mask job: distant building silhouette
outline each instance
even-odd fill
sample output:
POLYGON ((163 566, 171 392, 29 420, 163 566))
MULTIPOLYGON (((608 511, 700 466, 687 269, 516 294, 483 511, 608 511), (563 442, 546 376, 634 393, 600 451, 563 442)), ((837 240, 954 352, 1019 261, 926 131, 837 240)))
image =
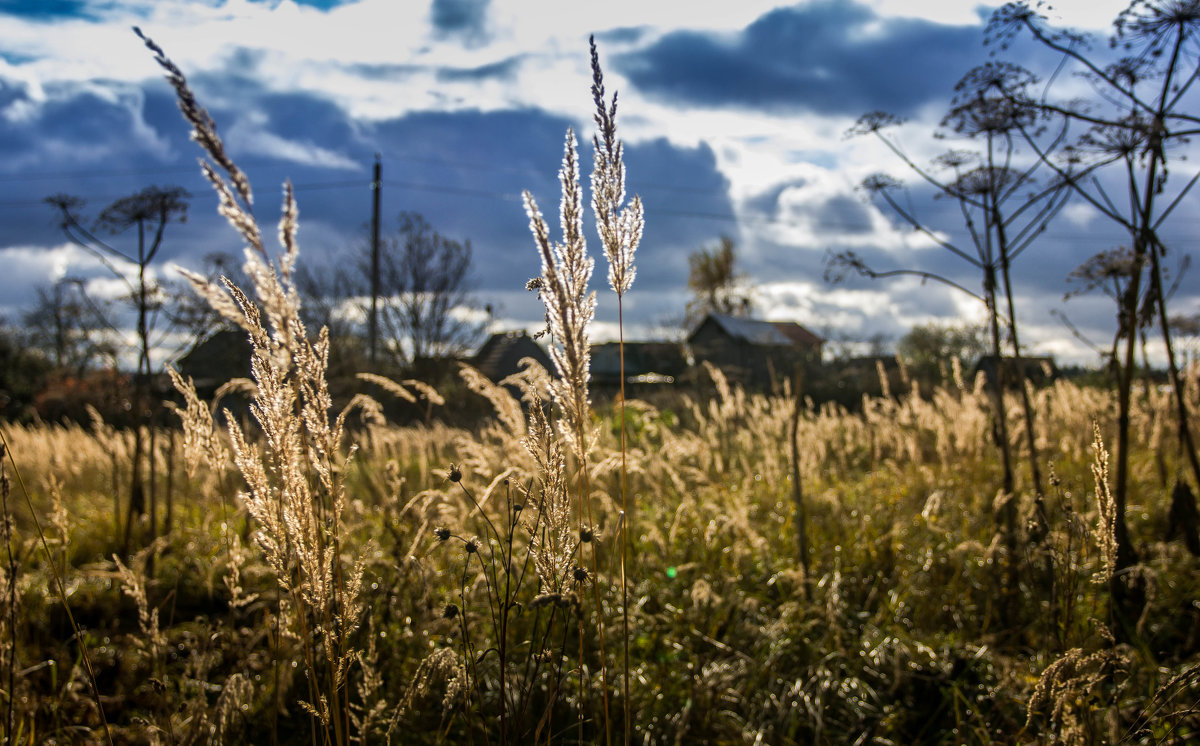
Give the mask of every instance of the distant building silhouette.
POLYGON ((475 354, 468 362, 494 383, 522 370, 519 364, 523 358, 531 358, 548 370, 553 371, 553 364, 544 348, 523 331, 511 331, 492 334, 480 347, 475 354))
POLYGON ((197 391, 205 398, 211 396, 215 390, 233 378, 251 378, 251 346, 247 332, 241 329, 216 331, 199 341, 179 359, 177 368, 182 375, 192 378, 197 391))
POLYGON ((997 357, 993 355, 985 355, 980 357, 972 372, 972 377, 982 372, 990 380, 994 380, 1000 369, 1000 364, 1004 366, 1005 379, 1008 386, 1017 386, 1021 380, 1028 380, 1038 387, 1058 378, 1058 370, 1053 358, 1046 356, 1021 358, 1021 370, 1018 371, 1015 358, 1007 356, 1000 358, 1001 364, 997 363, 997 357))
POLYGON ((720 369, 730 381, 755 388, 763 388, 779 384, 783 380, 790 378, 798 365, 810 367, 820 363, 824 339, 795 322, 771 322, 710 313, 702 319, 688 337, 687 341, 697 362, 706 361, 720 369))
MULTIPOLYGON (((686 347, 680 343, 656 341, 643 342, 626 342, 624 346, 624 375, 626 384, 640 387, 651 386, 672 385, 687 375, 691 362, 686 347)), ((620 345, 617 341, 590 346, 592 383, 600 389, 611 389, 610 394, 621 387, 620 345)))

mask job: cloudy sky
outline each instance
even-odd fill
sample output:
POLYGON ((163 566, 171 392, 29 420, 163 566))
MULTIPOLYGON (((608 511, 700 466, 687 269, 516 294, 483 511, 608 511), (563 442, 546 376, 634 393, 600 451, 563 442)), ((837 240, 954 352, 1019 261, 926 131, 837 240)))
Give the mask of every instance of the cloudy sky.
MULTIPOLYGON (((568 125, 589 140, 592 132, 587 38, 596 35, 609 90, 620 90, 619 133, 625 141, 629 188, 646 202, 647 227, 625 313, 633 337, 647 338, 684 315, 688 254, 726 234, 737 241, 741 268, 756 287, 759 313, 770 320, 796 320, 830 339, 897 338, 915 323, 982 319, 979 302, 947 288, 910 279, 824 281, 826 254, 852 249, 880 268, 907 266, 941 272, 974 289, 980 284, 972 268, 908 229, 855 188, 866 175, 882 170, 912 183, 901 162, 870 138, 844 136, 860 114, 881 108, 907 119, 898 136, 922 165, 955 143, 932 137, 962 73, 990 59, 983 28, 996 4, 946 0, 812 0, 795 4, 756 0, 734 2, 499 0, 1 0, 0 10, 0 316, 16 321, 40 288, 64 277, 103 277, 104 269, 65 242, 43 197, 60 192, 84 197, 90 211, 149 185, 180 185, 194 194, 187 224, 171 226, 160 264, 199 268, 205 254, 241 251, 236 237, 218 218, 171 91, 129 27, 137 24, 181 66, 255 188, 259 218, 272 217, 284 178, 295 182, 301 213, 302 262, 353 262, 371 212, 371 169, 375 153, 382 155, 385 230, 402 210, 420 211, 438 231, 474 245, 473 287, 481 303, 492 304, 498 328, 537 327, 541 308, 523 287, 540 269, 519 196, 532 190, 548 215, 557 205, 556 174, 568 125)), ((1102 346, 1112 338, 1113 306, 1103 295, 1063 301, 1067 273, 1086 258, 1121 241, 1113 226, 1081 204, 1070 206, 1014 267, 1020 319, 1029 348, 1073 362, 1094 363, 1097 357, 1050 313, 1063 311, 1084 334, 1102 346)), ((1106 34, 1121 1, 1068 0, 1054 12, 1063 24, 1106 34)), ((953 205, 914 183, 912 206, 948 241, 963 241, 962 221, 953 205)), ((1166 233, 1181 255, 1200 228, 1193 209, 1179 209, 1166 233)), ((1003 54, 1047 74, 1055 61, 1018 42, 1003 54)), ((616 302, 602 291, 595 337, 612 336, 616 302)), ((1173 308, 1190 314, 1200 310, 1196 284, 1186 277, 1173 308)), ((1192 166, 1176 162, 1170 178, 1185 181, 1192 166)), ((1055 95, 1068 95, 1079 80, 1067 75, 1055 95)), ((602 259, 593 282, 603 285, 602 259)))

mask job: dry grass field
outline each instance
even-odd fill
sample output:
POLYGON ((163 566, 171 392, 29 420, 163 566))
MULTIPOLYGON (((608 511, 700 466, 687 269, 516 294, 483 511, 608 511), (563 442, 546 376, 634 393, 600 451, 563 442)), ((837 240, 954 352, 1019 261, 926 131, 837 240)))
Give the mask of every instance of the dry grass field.
POLYGON ((171 489, 174 513, 169 533, 122 561, 113 494, 124 494, 130 435, 102 428, 8 428, 7 507, 14 521, 4 579, 4 672, 14 688, 5 703, 15 742, 103 743, 104 730, 82 657, 86 649, 113 742, 290 742, 337 740, 371 742, 562 742, 619 740, 627 714, 636 742, 817 743, 1182 743, 1195 736, 1195 667, 1200 640, 1196 559, 1166 537, 1174 463, 1168 450, 1153 447, 1167 418, 1167 397, 1152 389, 1139 398, 1136 421, 1147 446, 1136 454, 1131 518, 1146 592, 1144 610, 1123 629, 1109 607, 1097 508, 1092 424, 1112 416, 1106 393, 1063 382, 1036 392, 1046 458, 1053 471, 1050 535, 1011 558, 996 537, 997 475, 984 394, 954 387, 867 401, 861 413, 803 409, 796 432, 811 554, 807 576, 797 562, 794 495, 787 444, 793 402, 788 395, 749 395, 723 385, 718 373, 714 392, 681 397, 669 407, 627 402, 628 518, 621 519, 619 411, 607 408, 591 414, 587 473, 593 513, 582 542, 571 515, 555 517, 544 466, 527 446, 522 406, 507 390, 479 382, 497 416, 473 430, 366 423, 347 436, 361 447, 337 472, 339 515, 311 514, 322 527, 337 523, 336 539, 310 570, 302 557, 305 528, 257 521, 225 438, 215 441, 216 462, 189 468, 168 435, 159 438, 160 490, 171 489), (624 702, 619 541, 629 529, 629 695, 624 702), (1017 565, 1021 584, 1008 592, 1000 568, 1017 565), (272 549, 267 530, 278 530, 294 554, 272 549), (82 635, 72 631, 63 596, 82 635))

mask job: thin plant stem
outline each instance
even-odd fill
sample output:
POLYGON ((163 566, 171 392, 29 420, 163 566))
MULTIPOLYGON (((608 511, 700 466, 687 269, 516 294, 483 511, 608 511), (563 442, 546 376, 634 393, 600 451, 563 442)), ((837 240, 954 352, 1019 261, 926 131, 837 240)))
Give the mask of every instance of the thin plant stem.
MULTIPOLYGON (((606 744, 611 742, 611 727, 608 691, 608 679, 603 612, 598 583, 598 542, 593 539, 590 543, 592 550, 592 585, 598 629, 598 638, 601 673, 602 699, 606 744)), ((585 454, 581 454, 580 470, 580 479, 581 499, 586 506, 589 531, 594 529, 595 523, 593 517, 587 466, 585 454)), ((581 614, 580 634, 581 690, 582 686, 583 662, 582 616, 581 614)), ((580 421, 578 437, 581 444, 585 442, 583 425, 580 421)), ((582 740, 582 718, 580 735, 582 740)))
POLYGON ((9 482, 3 463, 4 451, 0 448, 0 498, 2 502, 3 514, 0 518, 3 522, 4 536, 7 562, 8 622, 11 641, 7 663, 7 678, 6 727, 4 735, 8 742, 12 743, 14 726, 14 708, 15 676, 18 649, 16 607, 16 589, 18 568, 12 545, 13 522, 8 499, 10 493, 9 482))
POLYGON ((623 725, 624 743, 628 746, 631 740, 629 682, 630 664, 627 565, 628 548, 628 523, 630 519, 627 491, 627 443, 626 418, 625 363, 623 329, 623 294, 618 294, 619 369, 620 373, 620 423, 621 445, 621 495, 622 515, 624 519, 620 540, 620 570, 622 593, 623 669, 623 725))
POLYGON ((111 746, 113 742, 105 714, 90 656, 87 649, 86 640, 76 621, 69 605, 61 572, 54 560, 39 519, 32 503, 30 493, 12 454, 12 450, 4 430, 0 427, 0 441, 7 452, 8 458, 19 486, 25 496, 25 500, 38 535, 40 543, 49 565, 60 600, 79 645, 80 653, 88 678, 93 697, 101 720, 106 742, 111 746))

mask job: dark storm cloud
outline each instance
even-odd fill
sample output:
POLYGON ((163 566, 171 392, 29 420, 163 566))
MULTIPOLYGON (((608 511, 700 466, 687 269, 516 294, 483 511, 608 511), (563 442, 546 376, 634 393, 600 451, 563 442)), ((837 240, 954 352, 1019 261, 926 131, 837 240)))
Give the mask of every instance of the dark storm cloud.
MULTIPOLYGON (((441 234, 473 242, 473 281, 481 299, 520 289, 541 270, 519 194, 528 188, 558 236, 559 171, 569 119, 539 110, 424 112, 376 123, 357 122, 333 102, 309 93, 272 93, 246 75, 217 72, 193 77, 199 100, 208 107, 234 159, 247 171, 256 192, 255 211, 266 229, 276 221, 283 179, 294 182, 300 210, 302 262, 353 264, 362 250, 371 213, 371 169, 375 153, 381 153, 383 168, 382 208, 385 232, 393 229, 400 211, 419 211, 441 234), (297 162, 273 151, 249 149, 259 131, 299 148, 319 149, 359 165, 357 170, 297 162)), ((32 103, 22 85, 0 79, 0 216, 6 228, 1 246, 54 246, 65 242, 44 197, 63 192, 86 198, 85 215, 94 216, 108 203, 151 185, 180 185, 193 195, 187 224, 171 226, 161 259, 199 268, 205 256, 217 251, 240 256, 241 241, 216 213, 215 200, 195 161, 200 154, 165 82, 151 77, 142 88, 100 82, 46 89, 46 100, 32 103)), ((647 225, 638 258, 638 288, 676 288, 686 280, 687 252, 723 233, 735 232, 728 186, 709 147, 678 147, 663 139, 628 145, 629 194, 640 193, 646 203, 647 225)), ((598 263, 593 286, 604 287, 605 266, 588 207, 588 243, 598 263)), ((590 141, 584 138, 579 156, 585 188, 592 161, 590 141)), ((0 280, 0 294, 18 298, 10 282, 0 280)), ((590 137, 591 123, 585 122, 583 138, 590 137)))
POLYGON ((398 81, 428 70, 428 66, 405 64, 381 63, 356 63, 345 66, 348 72, 369 81, 398 81))
MULTIPOLYGON (((0 81, 0 216, 5 226, 4 245, 54 245, 65 240, 56 228, 53 211, 41 200, 59 192, 87 199, 86 213, 93 214, 110 202, 154 184, 182 186, 193 194, 193 206, 188 225, 174 231, 163 258, 185 257, 195 252, 238 250, 235 239, 225 231, 211 232, 222 224, 213 210, 215 201, 196 164, 200 150, 189 139, 188 130, 165 83, 153 81, 143 90, 115 86, 105 93, 100 82, 87 86, 46 86, 46 100, 33 105, 20 86, 0 81)), ((328 143, 332 151, 354 142, 348 121, 340 111, 319 99, 295 94, 259 98, 266 106, 268 129, 281 137, 328 143)), ((250 174, 262 200, 269 206, 277 204, 280 183, 289 176, 299 184, 331 181, 331 171, 231 148, 232 153, 250 174)), ((237 106, 211 108, 224 134, 235 126, 242 112, 237 106)), ((356 154, 366 165, 370 149, 360 144, 356 154)), ((366 192, 369 172, 364 164, 362 180, 366 192)), ((339 171, 336 178, 347 180, 346 170, 339 171)))
MULTIPOLYGON (((560 235, 558 222, 559 188, 557 177, 568 120, 536 110, 498 112, 418 113, 380 125, 375 133, 385 154, 385 189, 392 190, 391 204, 422 212, 435 227, 450 235, 473 240, 480 288, 517 288, 541 270, 520 199, 522 189, 533 193, 555 236, 560 235), (443 155, 423 158, 422 153, 443 155), (402 154, 389 159, 388 152, 402 154)), ((686 280, 686 247, 695 246, 733 228, 700 215, 732 215, 727 183, 717 169, 715 158, 709 147, 680 148, 662 139, 628 146, 629 194, 639 193, 645 201, 647 224, 638 259, 638 285, 643 288, 678 284, 686 280)), ((582 142, 580 159, 585 185, 591 165, 591 143, 582 142)), ((594 255, 599 256, 599 244, 592 228, 589 208, 588 237, 594 255)), ((597 285, 603 284, 603 260, 597 270, 597 285)))
POLYGON ((455 67, 403 64, 355 64, 347 66, 348 72, 368 80, 396 82, 412 76, 424 73, 433 73, 439 82, 479 82, 491 79, 508 79, 512 77, 523 60, 525 55, 515 55, 495 62, 475 67, 455 67))
POLYGON ((489 0, 433 0, 431 11, 432 21, 435 29, 442 33, 461 35, 468 37, 479 36, 484 32, 486 16, 489 0))
POLYGON ((261 65, 267 56, 267 51, 260 49, 238 46, 230 50, 225 54, 225 58, 221 64, 218 75, 236 75, 240 78, 253 80, 259 78, 258 72, 261 65))
POLYGON ((803 179, 794 179, 775 185, 762 193, 749 198, 742 204, 747 213, 768 220, 778 219, 794 222, 799 218, 806 218, 815 232, 829 235, 834 239, 841 235, 864 235, 871 232, 874 227, 871 221, 870 207, 854 196, 844 194, 831 196, 820 202, 812 202, 802 205, 788 204, 782 213, 780 199, 788 189, 803 187, 807 181, 803 179))
MULTIPOLYGON (((298 5, 311 7, 322 10, 329 10, 337 7, 341 5, 352 4, 358 0, 292 0, 298 5)), ((272 5, 277 5, 280 0, 250 0, 256 2, 272 5)))
POLYGON ((20 101, 29 101, 29 96, 27 86, 23 83, 16 81, 12 81, 4 78, 0 78, 0 112, 4 111, 14 103, 20 101))
POLYGON ((40 20, 48 20, 65 17, 77 17, 86 15, 86 3, 81 0, 9 0, 0 6, 0 15, 12 15, 40 20))
POLYGON ((789 188, 805 186, 806 180, 802 179, 793 179, 775 185, 759 194, 750 197, 744 200, 744 206, 747 211, 756 215, 767 217, 773 216, 778 208, 781 195, 789 188))
POLYGON ((646 227, 638 258, 638 282, 641 287, 678 287, 687 283, 688 254, 703 245, 713 242, 721 236, 736 233, 736 223, 729 219, 734 213, 727 179, 718 169, 713 151, 704 143, 693 148, 679 147, 662 138, 626 147, 625 158, 628 174, 627 190, 630 195, 639 194, 643 199, 646 215, 646 227))
MULTIPOLYGON (((27 87, 22 83, 0 78, 0 121, 12 121, 20 118, 16 110, 17 106, 27 105, 30 99, 27 87)), ((27 127, 12 127, 6 124, 1 131, 5 132, 6 138, 0 141, 0 153, 15 154, 28 146, 32 130, 27 127), (17 138, 20 142, 14 142, 11 138, 17 138)))
POLYGON ((332 102, 316 96, 300 93, 268 94, 261 99, 260 106, 267 115, 267 121, 270 131, 285 138, 306 141, 337 149, 354 143, 357 138, 356 129, 343 110, 332 102))
MULTIPOLYGON (((45 101, 33 102, 21 86, 0 80, 0 206, 7 242, 23 243, 44 235, 50 221, 40 201, 43 197, 60 192, 77 194, 90 192, 100 198, 116 199, 137 178, 129 172, 141 168, 162 168, 162 143, 148 143, 133 134, 145 130, 136 89, 117 87, 108 92, 83 86, 47 84, 45 101)), ((161 173, 146 178, 162 178, 161 173)))
POLYGON ((617 44, 630 44, 638 42, 644 37, 648 30, 646 27, 620 27, 597 32, 594 35, 598 44, 612 43, 617 44))
POLYGON ((40 147, 48 149, 58 145, 69 147, 80 145, 95 145, 113 149, 118 153, 131 149, 126 145, 130 131, 135 125, 135 114, 125 106, 113 103, 90 91, 84 91, 75 95, 62 96, 57 95, 41 107, 36 125, 30 123, 18 128, 36 137, 40 147))
POLYGON ((733 37, 686 31, 671 33, 644 50, 616 56, 618 69, 646 92, 693 104, 855 115, 875 108, 907 115, 926 102, 946 95, 960 76, 980 56, 981 28, 947 26, 916 19, 880 19, 872 10, 852 2, 823 1, 770 11, 733 37))
POLYGON ((865 235, 873 230, 869 208, 860 201, 848 195, 835 195, 814 209, 816 217, 814 228, 836 234, 865 235))
POLYGON ((524 56, 518 55, 493 63, 471 68, 453 68, 443 67, 437 69, 437 77, 439 81, 452 82, 476 82, 496 78, 512 78, 524 56))

